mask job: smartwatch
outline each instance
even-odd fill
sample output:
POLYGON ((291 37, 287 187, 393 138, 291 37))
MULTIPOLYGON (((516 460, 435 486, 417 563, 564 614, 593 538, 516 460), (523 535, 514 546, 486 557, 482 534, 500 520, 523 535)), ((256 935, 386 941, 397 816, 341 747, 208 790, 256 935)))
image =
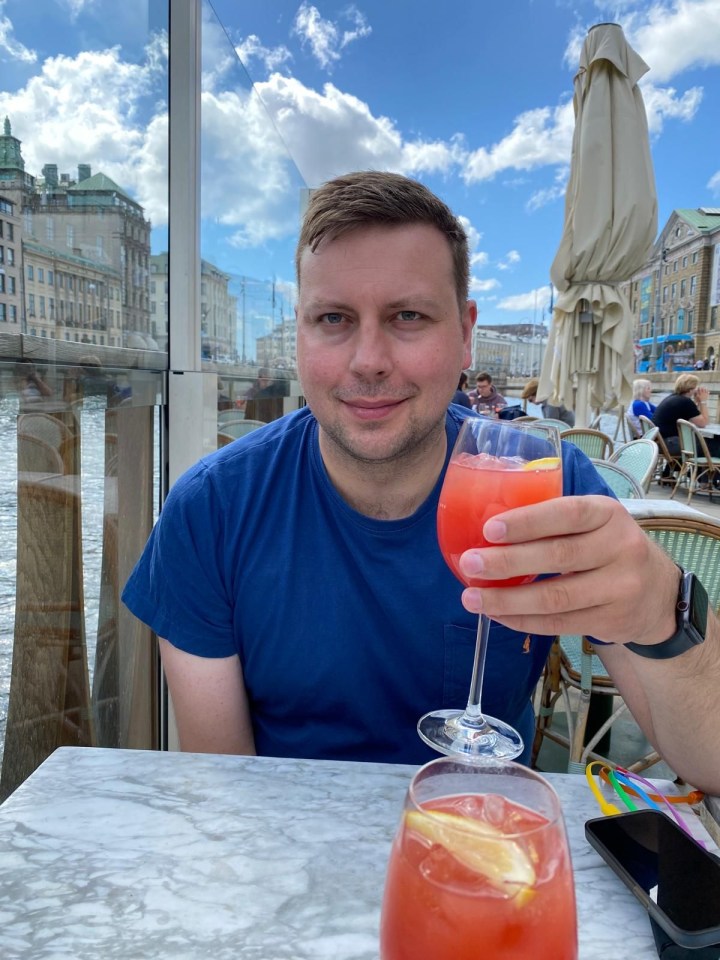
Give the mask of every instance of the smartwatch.
POLYGON ((676 609, 676 631, 670 638, 659 643, 651 644, 626 643, 625 647, 638 655, 653 659, 670 659, 681 655, 690 649, 704 642, 706 634, 708 613, 708 598, 706 590, 694 574, 681 569, 681 576, 676 609))

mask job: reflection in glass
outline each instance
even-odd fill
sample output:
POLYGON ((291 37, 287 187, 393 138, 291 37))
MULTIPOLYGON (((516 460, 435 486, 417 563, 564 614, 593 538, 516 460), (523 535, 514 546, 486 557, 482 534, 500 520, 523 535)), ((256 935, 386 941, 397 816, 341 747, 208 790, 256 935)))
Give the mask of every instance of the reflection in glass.
POLYGON ((149 633, 119 603, 119 591, 150 530, 157 508, 158 419, 154 409, 162 398, 159 373, 114 370, 90 363, 61 367, 19 362, 0 366, 0 456, 6 468, 0 474, 0 744, 4 741, 0 797, 9 794, 57 745, 156 746, 155 655, 149 633))
MULTIPOLYGON (((210 4, 203 4, 203 55, 201 199, 201 243, 203 255, 201 283, 201 351, 204 369, 253 382, 260 378, 259 367, 268 367, 270 378, 279 382, 275 399, 288 395, 286 380, 295 367, 295 289, 291 249, 299 228, 300 209, 306 186, 272 119, 229 37, 237 36, 241 24, 219 22, 210 4)), ((287 412, 281 402, 263 404, 256 417, 240 408, 245 418, 266 422, 287 412)), ((249 393, 250 384, 238 393, 243 396, 249 393)))
POLYGON ((167 316, 151 311, 150 256, 167 247, 167 2, 149 4, 147 21, 129 16, 109 0, 91 4, 43 4, 43 17, 27 17, 19 7, 6 11, 5 30, 13 36, 13 52, 5 58, 0 94, 6 106, 0 120, 0 459, 0 796, 6 795, 56 746, 68 743, 126 746, 157 746, 155 652, 151 639, 118 604, 119 588, 143 545, 158 506, 161 372, 167 365, 167 316))

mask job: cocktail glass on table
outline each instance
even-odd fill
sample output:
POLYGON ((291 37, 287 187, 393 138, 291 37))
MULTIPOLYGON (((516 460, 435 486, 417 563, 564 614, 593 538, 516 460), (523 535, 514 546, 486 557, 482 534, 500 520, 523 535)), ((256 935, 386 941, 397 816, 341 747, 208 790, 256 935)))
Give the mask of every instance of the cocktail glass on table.
MULTIPOLYGON (((531 582, 537 573, 501 581, 463 576, 459 566, 460 557, 467 549, 494 545, 485 539, 483 529, 488 520, 505 511, 562 496, 562 480, 560 441, 557 429, 549 426, 470 417, 464 421, 453 449, 439 500, 438 515, 438 539, 444 558, 457 577, 467 586, 506 587, 531 582)), ((523 752, 522 738, 512 726, 496 718, 483 715, 481 707, 482 682, 490 627, 490 619, 482 614, 479 620, 475 657, 466 710, 437 710, 423 716, 418 723, 418 733, 423 740, 441 753, 512 759, 523 752)))
POLYGON ((381 960, 538 960, 577 960, 576 910, 570 857, 559 800, 551 786, 540 775, 510 760, 487 760, 479 764, 470 758, 440 757, 421 768, 412 779, 390 857, 381 918, 381 960))

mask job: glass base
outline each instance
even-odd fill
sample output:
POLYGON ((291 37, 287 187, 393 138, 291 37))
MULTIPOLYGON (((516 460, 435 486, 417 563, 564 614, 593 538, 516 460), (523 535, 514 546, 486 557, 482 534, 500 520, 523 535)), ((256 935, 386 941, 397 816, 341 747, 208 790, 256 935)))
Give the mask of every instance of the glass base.
POLYGON ((514 759, 522 753, 524 748, 523 740, 514 728, 500 720, 487 716, 477 721, 469 720, 463 711, 455 710, 439 710, 426 714, 418 720, 417 728, 420 738, 431 747, 441 753, 449 756, 460 755, 482 759, 514 759))

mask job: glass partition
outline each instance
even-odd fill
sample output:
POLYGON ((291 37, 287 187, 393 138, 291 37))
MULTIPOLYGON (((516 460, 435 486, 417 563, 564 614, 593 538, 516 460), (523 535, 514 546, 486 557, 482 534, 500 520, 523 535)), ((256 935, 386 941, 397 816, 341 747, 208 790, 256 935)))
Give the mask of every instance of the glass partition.
POLYGON ((129 17, 111 0, 90 4, 63 5, 47 2, 4 9, 6 44, 0 92, 0 426, 0 799, 8 794, 56 747, 65 744, 149 747, 158 745, 158 669, 154 639, 119 604, 119 592, 157 516, 163 472, 160 459, 169 316, 157 306, 162 294, 150 285, 152 257, 167 248, 168 3, 154 1, 146 5, 147 17, 129 17))
POLYGON ((227 6, 221 22, 214 7, 204 2, 202 24, 201 283, 201 353, 203 370, 218 375, 218 446, 296 408, 301 402, 296 376, 293 252, 306 186, 240 56, 237 44, 243 33, 243 7, 227 6))

